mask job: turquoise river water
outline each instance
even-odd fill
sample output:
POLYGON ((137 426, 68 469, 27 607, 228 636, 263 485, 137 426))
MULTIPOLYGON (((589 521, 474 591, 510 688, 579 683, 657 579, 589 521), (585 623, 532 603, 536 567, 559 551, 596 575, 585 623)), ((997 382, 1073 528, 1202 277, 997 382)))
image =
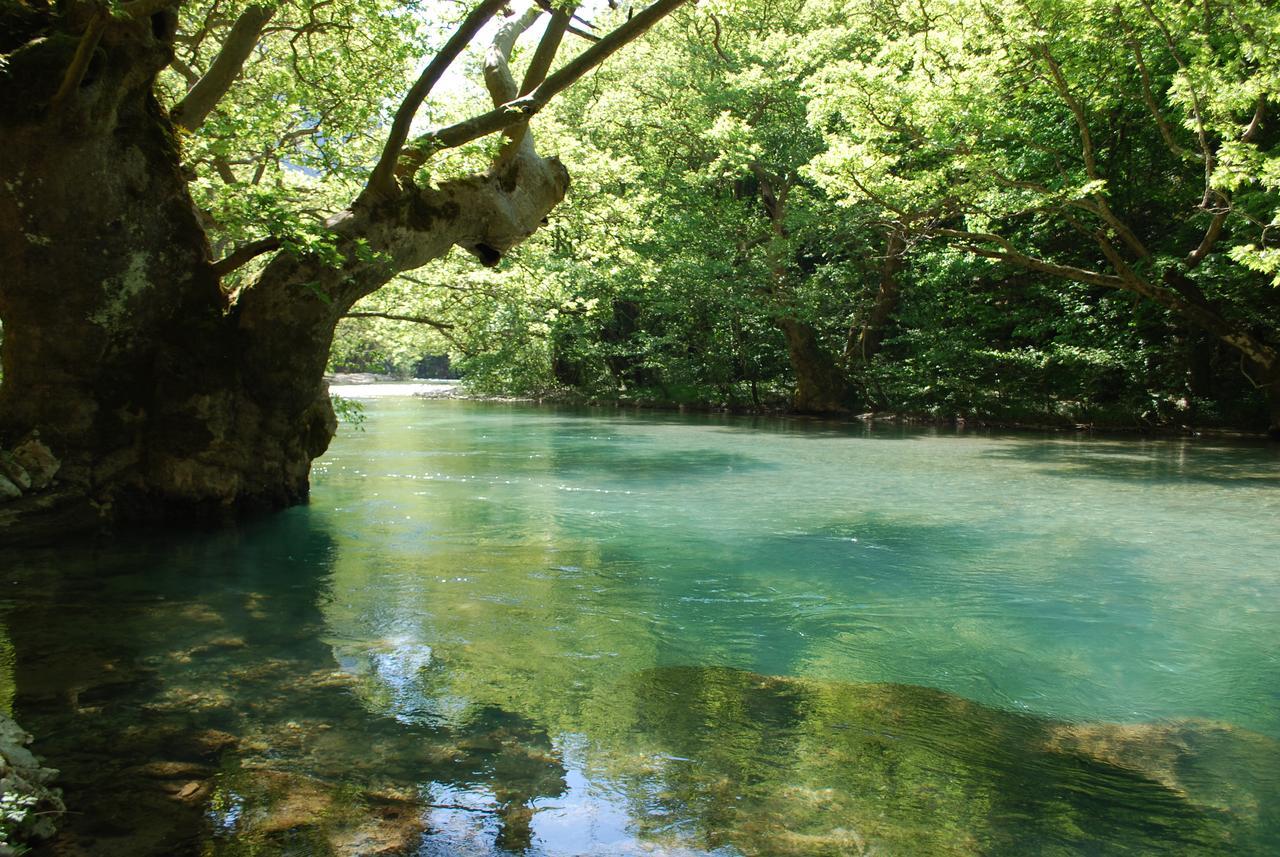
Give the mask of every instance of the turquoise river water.
POLYGON ((784 420, 556 409, 390 397, 370 401, 363 432, 345 428, 314 469, 312 504, 233 530, 0 554, 0 704, 37 736, 36 750, 61 771, 70 809, 63 838, 42 851, 62 855, 776 855, 1280 855, 1280 451, 1264 443, 968 433, 784 420))

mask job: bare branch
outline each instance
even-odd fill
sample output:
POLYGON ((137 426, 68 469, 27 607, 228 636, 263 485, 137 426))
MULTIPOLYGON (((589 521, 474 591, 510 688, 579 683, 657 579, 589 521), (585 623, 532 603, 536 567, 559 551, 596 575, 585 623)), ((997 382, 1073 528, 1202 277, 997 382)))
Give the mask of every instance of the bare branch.
POLYGON ((504 4, 507 0, 484 0, 466 18, 424 70, 399 106, 379 160, 372 173, 362 195, 373 197, 389 195, 395 192, 395 167, 418 110, 438 80, 484 25, 504 4))
MULTIPOLYGON (((1038 51, 1049 69, 1053 79, 1053 86, 1070 110, 1074 118, 1081 137, 1082 158, 1089 178, 1094 181, 1102 180, 1097 168, 1095 149, 1084 105, 1071 92, 1064 74, 1060 66, 1046 47, 1042 45, 1038 51)), ((1150 252, 1132 229, 1112 211, 1103 193, 1095 192, 1090 195, 1093 201, 1093 211, 1116 232, 1130 249, 1140 258, 1145 259, 1151 256, 1150 252)))
POLYGON ((533 92, 508 102, 488 112, 427 134, 415 141, 402 158, 403 168, 411 172, 419 167, 434 152, 459 146, 527 120, 541 110, 557 94, 572 85, 622 47, 642 35, 652 26, 688 0, 657 0, 545 79, 533 92))
POLYGON ((601 37, 585 31, 575 26, 571 25, 567 28, 567 33, 577 36, 593 43, 601 41, 601 37))
POLYGON ((1139 71, 1142 84, 1143 99, 1158 128, 1160 134, 1166 145, 1173 154, 1179 157, 1185 157, 1190 153, 1175 141, 1170 127, 1164 118, 1155 100, 1151 78, 1141 46, 1126 22, 1125 29, 1129 35, 1127 42, 1134 56, 1139 71))
POLYGON ((1188 270, 1192 270, 1198 266, 1211 251, 1220 236, 1231 209, 1222 209, 1215 213, 1199 245, 1185 258, 1184 263, 1188 270))
POLYGON ((170 112, 171 118, 176 124, 193 131, 199 128, 216 105, 231 87, 257 43, 263 29, 274 14, 274 7, 254 5, 247 8, 235 22, 222 46, 208 70, 170 112))
POLYGON ((722 33, 722 26, 718 16, 711 12, 710 19, 714 27, 713 48, 717 54, 725 64, 732 68, 734 64, 730 57, 726 54, 721 45, 722 33))
POLYGON ((1126 291, 1149 299, 1175 312, 1216 336, 1268 370, 1280 365, 1280 357, 1275 348, 1262 341, 1243 328, 1230 322, 1205 300, 1197 287, 1174 268, 1165 269, 1164 276, 1167 285, 1161 286, 1142 277, 1123 261, 1103 235, 1095 234, 1104 254, 1121 275, 1117 276, 1060 264, 1026 254, 1016 249, 1010 241, 998 235, 950 229, 934 229, 931 234, 963 240, 961 248, 976 255, 1001 260, 1025 269, 1045 273, 1072 281, 1126 291), (996 244, 1001 250, 993 249, 982 244, 996 244))
POLYGON ((226 184, 236 184, 239 180, 230 164, 224 156, 218 155, 213 158, 212 163, 221 180, 226 184))
POLYGON ((200 80, 200 75, 188 64, 176 56, 170 61, 170 67, 179 73, 186 81, 188 89, 194 86, 200 80))
POLYGON ((1198 141, 1204 164, 1205 186, 1201 205, 1207 208, 1214 193, 1211 182, 1215 161, 1203 115, 1203 100, 1171 33, 1166 23, 1156 13, 1148 0, 1140 0, 1141 4, 1149 17, 1164 37, 1165 42, 1180 71, 1186 76, 1187 85, 1192 97, 1192 112, 1196 127, 1198 141))
POLYGON ((1256 105, 1254 114, 1249 124, 1241 137, 1241 142, 1249 143, 1253 140, 1261 126, 1263 120, 1265 116, 1266 104, 1266 94, 1259 95, 1256 105))
MULTIPOLYGON (((597 29, 595 25, 578 15, 575 11, 571 16, 571 25, 567 28, 569 32, 587 39, 591 41, 599 41, 600 37, 572 26, 572 21, 576 21, 580 23, 588 30, 593 30, 597 29)), ((551 0, 534 0, 535 4, 544 11, 549 13, 553 13, 557 10, 551 0)), ((614 8, 614 3, 610 2, 610 7, 614 8)))
MULTIPOLYGON (((1211 251, 1220 237, 1226 222, 1232 210, 1229 198, 1224 194, 1218 193, 1224 206, 1216 211, 1198 247, 1188 255, 1184 261, 1187 268, 1191 270, 1198 266, 1211 251)), ((1265 115, 1266 95, 1260 95, 1257 101, 1253 117, 1240 138, 1240 142, 1249 143, 1256 136, 1265 115)))

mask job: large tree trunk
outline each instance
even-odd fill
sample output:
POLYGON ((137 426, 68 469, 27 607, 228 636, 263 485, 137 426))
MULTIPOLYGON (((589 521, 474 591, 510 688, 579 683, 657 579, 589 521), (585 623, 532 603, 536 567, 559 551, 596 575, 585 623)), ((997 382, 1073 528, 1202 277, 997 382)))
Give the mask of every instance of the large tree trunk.
POLYGON ((783 333, 787 344, 790 364, 797 380, 791 408, 797 413, 821 415, 837 415, 849 413, 853 407, 854 393, 848 381, 831 354, 822 345, 815 329, 809 324, 789 318, 781 318, 776 323, 783 333))
POLYGON ((1268 435, 1272 441, 1280 441, 1280 379, 1277 379, 1267 390, 1267 398, 1269 409, 1269 426, 1268 435))
POLYGON ((324 451, 336 427, 322 375, 337 320, 358 300, 400 272, 421 266, 459 244, 490 264, 533 231, 566 191, 567 174, 557 160, 539 158, 528 144, 498 172, 423 189, 409 184, 390 197, 362 204, 331 219, 330 227, 346 262, 335 268, 309 257, 276 256, 257 280, 235 295, 222 291, 188 188, 171 123, 151 93, 155 75, 168 61, 175 20, 171 10, 135 20, 57 18, 27 11, 5 18, 0 50, 12 51, 0 104, 0 318, 4 325, 0 395, 0 451, 36 435, 62 463, 55 484, 0 503, 0 541, 40 538, 39 520, 58 530, 129 520, 217 520, 248 511, 281 507, 306 499, 311 460, 324 451), (83 77, 73 73, 78 45, 92 47, 83 77), (355 252, 358 239, 376 254, 355 252))
POLYGON ((818 415, 842 415, 852 411, 853 390, 833 355, 823 346, 813 325, 797 318, 789 303, 791 274, 788 256, 787 202, 793 182, 755 160, 748 164, 756 180, 761 204, 770 224, 771 234, 767 247, 767 260, 772 282, 764 292, 775 305, 777 312, 774 323, 784 336, 788 351, 789 362, 796 380, 791 409, 798 413, 818 415))
MULTIPOLYGON (((63 20, 44 22, 51 36, 29 42, 12 55, 0 133, 0 178, 7 190, 0 202, 0 315, 5 325, 0 413, 0 446, 14 445, 35 431, 62 461, 57 496, 78 505, 86 517, 205 516, 243 499, 275 505, 305 497, 308 456, 322 449, 332 418, 324 407, 309 410, 307 431, 295 432, 294 415, 259 406, 249 394, 233 317, 209 263, 207 244, 186 188, 172 127, 150 92, 154 76, 168 61, 174 13, 161 12, 147 19, 106 22, 83 77, 59 100, 54 96, 81 40, 62 32, 96 24, 63 20)), ((47 506, 41 497, 25 506, 47 506)))
POLYGON ((901 287, 898 274, 902 264, 905 247, 905 241, 901 233, 894 231, 889 234, 886 240, 885 255, 881 263, 881 273, 877 293, 871 309, 860 327, 851 327, 846 350, 846 357, 851 365, 866 365, 882 349, 885 332, 892 316, 897 309, 901 287))

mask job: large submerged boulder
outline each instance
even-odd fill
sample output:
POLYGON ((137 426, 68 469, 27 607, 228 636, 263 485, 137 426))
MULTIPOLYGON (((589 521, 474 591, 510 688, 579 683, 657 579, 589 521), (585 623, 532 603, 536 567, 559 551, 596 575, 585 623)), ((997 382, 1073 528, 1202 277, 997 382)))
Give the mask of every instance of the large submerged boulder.
POLYGON ((58 774, 57 770, 43 767, 38 759, 27 747, 33 738, 10 718, 0 713, 0 857, 9 857, 23 852, 21 847, 53 836, 58 822, 65 810, 60 790, 50 785, 58 774))

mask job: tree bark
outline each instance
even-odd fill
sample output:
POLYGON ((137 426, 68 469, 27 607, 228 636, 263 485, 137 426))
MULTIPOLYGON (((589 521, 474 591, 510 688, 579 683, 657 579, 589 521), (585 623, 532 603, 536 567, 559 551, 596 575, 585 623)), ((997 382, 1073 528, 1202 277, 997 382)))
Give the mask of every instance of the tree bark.
POLYGON ((1280 366, 1266 367, 1253 362, 1251 372, 1247 373, 1249 378, 1258 386, 1268 409, 1268 437, 1274 441, 1280 441, 1280 366))

